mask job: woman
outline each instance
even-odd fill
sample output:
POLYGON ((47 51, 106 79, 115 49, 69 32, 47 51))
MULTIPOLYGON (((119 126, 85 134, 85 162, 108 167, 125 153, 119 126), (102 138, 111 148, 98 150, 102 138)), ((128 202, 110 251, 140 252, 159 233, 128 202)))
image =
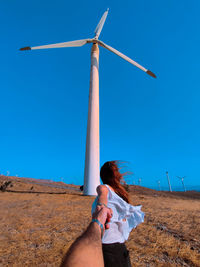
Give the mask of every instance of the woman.
POLYGON ((110 227, 104 233, 102 240, 102 245, 104 260, 105 267, 131 267, 129 253, 124 242, 128 239, 130 231, 134 228, 139 224, 144 221, 144 214, 141 210, 141 206, 133 206, 129 204, 129 196, 127 192, 122 184, 123 180, 123 174, 121 174, 118 167, 119 163, 118 161, 109 161, 104 164, 101 168, 100 174, 101 178, 104 185, 98 185, 97 190, 98 195, 94 202, 92 206, 92 214, 95 210, 97 205, 103 205, 111 208, 113 212, 113 216, 110 222, 110 227))

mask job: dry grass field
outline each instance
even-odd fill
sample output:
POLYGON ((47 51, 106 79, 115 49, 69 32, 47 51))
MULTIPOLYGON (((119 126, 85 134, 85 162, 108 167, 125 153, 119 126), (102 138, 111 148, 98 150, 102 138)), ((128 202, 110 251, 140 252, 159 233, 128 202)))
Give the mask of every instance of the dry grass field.
MULTIPOLYGON (((77 236, 80 235, 90 222, 91 218, 90 210, 94 197, 83 196, 76 186, 71 185, 67 188, 59 188, 65 185, 61 183, 42 182, 32 179, 28 179, 0 176, 0 184, 5 180, 13 181, 7 188, 5 192, 0 192, 0 266, 59 266, 62 258, 66 251, 77 236)), ((144 267, 159 266, 165 267, 172 266, 200 266, 200 193, 191 192, 179 193, 159 192, 137 186, 130 186, 131 201, 133 205, 142 204, 145 215, 145 222, 137 227, 131 234, 127 243, 131 258, 132 266, 144 267)))

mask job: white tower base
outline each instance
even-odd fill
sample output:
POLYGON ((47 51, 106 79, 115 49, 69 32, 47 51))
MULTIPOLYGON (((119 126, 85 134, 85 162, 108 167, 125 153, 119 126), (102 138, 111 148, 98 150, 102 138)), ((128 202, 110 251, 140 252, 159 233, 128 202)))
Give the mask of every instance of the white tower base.
POLYGON ((96 188, 100 183, 99 166, 99 50, 98 46, 95 42, 92 47, 91 54, 91 65, 90 80, 89 101, 88 116, 87 131, 86 150, 85 159, 84 182, 84 195, 97 195, 96 188))

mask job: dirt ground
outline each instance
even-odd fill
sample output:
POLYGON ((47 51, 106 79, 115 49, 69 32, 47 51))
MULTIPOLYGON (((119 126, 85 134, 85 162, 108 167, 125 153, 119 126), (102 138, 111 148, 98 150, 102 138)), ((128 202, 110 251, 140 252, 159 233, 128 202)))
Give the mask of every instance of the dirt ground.
MULTIPOLYGON (((0 266, 59 266, 61 259, 75 238, 82 233, 89 223, 91 219, 90 208, 95 197, 83 196, 78 186, 66 185, 62 183, 44 182, 40 180, 0 176, 0 185, 6 180, 11 182, 4 192, 0 192, 0 227, 1 231, 0 240, 0 266)), ((132 266, 144 267, 159 266, 165 267, 174 266, 200 266, 200 193, 193 192, 179 193, 161 192, 137 186, 129 186, 132 205, 137 205, 141 204, 146 215, 145 222, 133 230, 127 242, 127 246, 130 252, 132 266)))

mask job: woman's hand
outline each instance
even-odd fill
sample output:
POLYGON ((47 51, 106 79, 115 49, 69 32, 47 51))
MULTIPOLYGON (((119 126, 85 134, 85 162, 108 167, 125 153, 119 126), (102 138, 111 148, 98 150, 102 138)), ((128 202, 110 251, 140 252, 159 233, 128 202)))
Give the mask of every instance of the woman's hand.
POLYGON ((104 206, 97 206, 95 211, 92 216, 93 219, 97 219, 104 227, 105 229, 109 229, 109 224, 108 224, 110 221, 113 215, 113 213, 112 209, 108 208, 104 206))

